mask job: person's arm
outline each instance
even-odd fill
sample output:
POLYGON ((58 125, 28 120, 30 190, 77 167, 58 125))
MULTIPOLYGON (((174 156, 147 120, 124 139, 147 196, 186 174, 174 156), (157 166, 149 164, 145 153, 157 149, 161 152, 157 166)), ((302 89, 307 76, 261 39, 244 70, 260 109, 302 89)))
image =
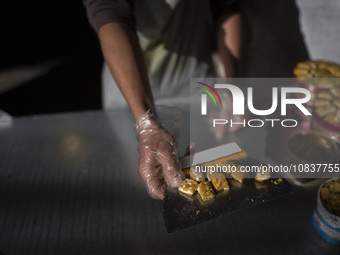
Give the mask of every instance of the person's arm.
POLYGON ((225 70, 227 77, 238 77, 239 73, 239 66, 241 43, 241 16, 239 12, 239 7, 238 0, 211 0, 212 10, 215 27, 217 45, 220 56, 225 68, 225 70))
POLYGON ((241 49, 241 18, 239 13, 236 13, 224 19, 223 19, 218 22, 217 33, 217 43, 219 52, 226 71, 227 77, 238 77, 239 73, 240 47, 241 49))
POLYGON ((144 58, 140 47, 136 33, 126 28, 122 24, 111 22, 102 26, 99 30, 98 34, 104 58, 108 65, 115 80, 131 109, 135 119, 137 121, 150 109, 154 109, 153 99, 144 58))
MULTIPOLYGON (((241 17, 239 10, 238 0, 212 0, 211 5, 215 28, 216 40, 219 54, 225 69, 226 77, 231 78, 239 77, 240 54, 241 44, 241 17)), ((217 118, 222 119, 228 119, 232 118, 234 122, 242 122, 243 119, 247 119, 247 116, 237 115, 232 115, 232 103, 233 99, 229 93, 222 93, 223 107, 218 111, 210 113, 210 120, 217 118)), ((231 127, 226 125, 219 125, 214 129, 215 137, 218 139, 223 139, 226 133, 232 132, 236 131, 242 127, 241 125, 235 125, 231 127)))
POLYGON ((133 0, 82 0, 86 9, 89 22, 98 35, 104 57, 116 82, 123 94, 133 113, 135 119, 137 122, 144 113, 149 109, 154 107, 153 100, 144 59, 138 40, 136 33, 136 29, 133 0))
POLYGON ((146 65, 144 59, 133 24, 130 1, 126 0, 111 1, 107 0, 84 0, 84 3, 87 8, 90 22, 96 31, 97 31, 104 57, 116 82, 125 98, 133 114, 136 121, 135 129, 139 143, 139 166, 138 171, 146 185, 149 194, 152 198, 159 199, 163 199, 166 184, 173 186, 179 186, 180 182, 185 178, 178 160, 176 145, 172 136, 159 122, 155 113, 153 99, 148 77, 146 65))
POLYGON ((142 52, 138 43, 137 35, 133 32, 116 23, 108 23, 101 27, 98 34, 100 41, 104 57, 119 87, 130 107, 136 120, 136 131, 139 142, 139 147, 140 157, 138 170, 147 187, 149 195, 156 199, 164 199, 164 191, 166 183, 172 186, 179 186, 180 182, 184 179, 184 175, 181 169, 177 154, 176 146, 173 138, 169 132, 164 129, 158 121, 154 111, 154 107, 152 94, 148 80, 147 71, 142 52))

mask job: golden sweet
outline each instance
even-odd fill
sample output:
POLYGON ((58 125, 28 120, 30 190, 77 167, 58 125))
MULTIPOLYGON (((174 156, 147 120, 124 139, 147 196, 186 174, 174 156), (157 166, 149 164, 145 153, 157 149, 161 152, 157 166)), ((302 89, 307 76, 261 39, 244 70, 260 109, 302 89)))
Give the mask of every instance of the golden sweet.
POLYGON ((190 179, 186 179, 180 184, 179 188, 178 188, 181 193, 191 196, 195 193, 198 187, 198 183, 195 181, 190 179))
POLYGON ((243 183, 246 177, 247 177, 247 173, 242 171, 241 168, 241 166, 237 166, 236 171, 232 172, 231 175, 234 179, 241 183, 243 183))
POLYGON ((340 86, 340 81, 333 79, 326 79, 329 78, 340 78, 340 65, 335 63, 324 61, 315 61, 307 60, 309 61, 299 62, 293 70, 293 74, 302 82, 306 84, 310 84, 314 85, 319 88, 325 89, 329 89, 334 88, 340 86), (314 80, 310 78, 320 78, 314 80))
POLYGON ((326 183, 322 189, 321 187, 320 193, 320 197, 323 204, 326 209, 330 212, 338 216, 340 216, 340 179, 336 179, 326 183))
POLYGON ((261 167, 260 167, 255 176, 255 180, 261 182, 262 182, 269 179, 271 177, 270 172, 265 170, 261 167))
POLYGON ((207 182, 200 182, 202 183, 198 184, 198 188, 197 190, 201 197, 203 201, 205 201, 213 199, 215 197, 215 193, 210 182, 206 181, 207 182))

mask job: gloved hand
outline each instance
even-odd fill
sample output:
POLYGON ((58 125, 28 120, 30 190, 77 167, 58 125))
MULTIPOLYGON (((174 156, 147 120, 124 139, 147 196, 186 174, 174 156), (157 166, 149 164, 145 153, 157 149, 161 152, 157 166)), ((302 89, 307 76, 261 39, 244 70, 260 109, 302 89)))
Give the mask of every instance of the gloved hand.
POLYGON ((168 131, 163 128, 157 119, 156 114, 149 109, 146 114, 142 116, 135 126, 138 142, 139 140, 139 152, 140 156, 139 161, 139 167, 138 171, 146 185, 149 195, 155 199, 163 199, 165 190, 167 184, 173 187, 178 187, 185 177, 178 159, 177 148, 173 136, 168 131))

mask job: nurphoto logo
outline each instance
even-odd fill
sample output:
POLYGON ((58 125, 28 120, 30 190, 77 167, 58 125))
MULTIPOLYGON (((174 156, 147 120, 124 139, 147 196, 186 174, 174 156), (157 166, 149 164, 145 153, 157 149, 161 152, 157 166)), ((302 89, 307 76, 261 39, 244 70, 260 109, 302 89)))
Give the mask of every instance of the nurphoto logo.
MULTIPOLYGON (((305 116, 310 116, 311 114, 303 104, 308 102, 311 98, 311 92, 305 88, 297 87, 280 87, 282 88, 274 87, 272 89, 272 106, 268 109, 256 109, 254 106, 253 91, 253 87, 248 87, 246 96, 248 109, 253 114, 257 116, 267 116, 273 114, 278 108, 278 102, 280 97, 280 103, 281 116, 287 116, 287 106, 292 105, 298 108, 305 116), (302 95, 297 98, 290 98, 289 95, 293 93, 302 95), (280 96, 279 95, 279 88, 280 90, 280 96)), ((245 96, 242 90, 237 86, 230 84, 215 84, 214 87, 202 82, 196 82, 208 88, 196 87, 206 93, 201 95, 201 115, 207 115, 207 94, 211 97, 216 107, 217 105, 215 98, 211 92, 216 96, 222 107, 222 101, 216 89, 225 89, 230 92, 232 99, 232 111, 233 115, 245 115, 245 96)), ((235 125, 240 125, 252 127, 262 127, 266 122, 271 123, 271 127, 274 127, 276 122, 278 122, 284 127, 294 127, 299 123, 294 119, 272 119, 268 118, 266 119, 252 119, 235 122, 231 119, 213 119, 213 128, 217 125, 224 125, 228 124, 232 126, 235 125)))

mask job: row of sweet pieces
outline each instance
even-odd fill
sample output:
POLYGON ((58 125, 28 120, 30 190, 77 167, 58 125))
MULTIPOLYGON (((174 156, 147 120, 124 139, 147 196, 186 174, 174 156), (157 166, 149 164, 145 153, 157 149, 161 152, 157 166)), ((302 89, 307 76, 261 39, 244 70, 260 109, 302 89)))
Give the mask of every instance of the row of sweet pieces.
MULTIPOLYGON (((223 168, 223 172, 216 171, 216 169, 205 166, 193 167, 190 168, 190 176, 192 179, 186 178, 179 187, 180 192, 186 195, 191 196, 197 191, 204 202, 213 198, 214 198, 216 193, 223 190, 229 190, 230 187, 226 178, 227 178, 229 174, 231 178, 236 181, 241 185, 248 176, 246 172, 241 170, 241 165, 236 165, 231 161, 226 161, 219 164, 219 169, 222 170, 223 168), (205 180, 207 176, 208 181, 205 180)), ((255 176, 255 182, 262 183, 270 178, 270 172, 264 170, 259 166, 255 176)), ((279 178, 279 182, 283 181, 279 178)))
POLYGON ((293 71, 294 75, 298 78, 340 78, 340 65, 336 63, 327 61, 313 60, 309 60, 307 61, 299 62, 296 66, 293 71))

